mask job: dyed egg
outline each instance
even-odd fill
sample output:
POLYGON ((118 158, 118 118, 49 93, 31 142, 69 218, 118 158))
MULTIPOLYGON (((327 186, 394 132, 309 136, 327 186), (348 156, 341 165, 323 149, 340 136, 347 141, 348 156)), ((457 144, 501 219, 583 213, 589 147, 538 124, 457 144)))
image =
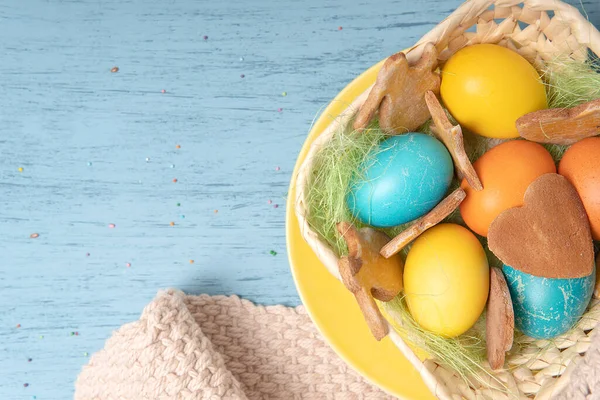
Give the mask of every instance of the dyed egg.
POLYGON ((485 252, 479 241, 468 229, 456 224, 440 224, 426 231, 414 241, 406 259, 404 273, 404 287, 406 301, 412 316, 423 328, 446 337, 455 337, 467 331, 477 320, 485 307, 489 290, 489 267, 485 252))
POLYGON ((479 44, 465 47, 452 56, 443 67, 440 93, 443 101, 450 112, 462 126, 473 132, 483 136, 494 138, 515 138, 519 136, 515 123, 517 119, 528 113, 547 108, 547 102, 545 88, 537 71, 528 61, 517 53, 502 46, 490 44, 479 44))
POLYGON ((461 187, 466 191, 466 197, 460 206, 461 216, 470 229, 482 236, 487 236, 488 230, 491 223, 500 213, 506 209, 523 205, 524 194, 529 185, 540 176, 547 173, 555 173, 556 169, 553 158, 547 150, 539 144, 523 140, 516 140, 503 143, 491 149, 478 159, 473 165, 483 185, 483 190, 475 191, 463 180, 461 187))
POLYGON ((592 235, 595 240, 600 240, 600 137, 590 137, 582 140, 572 145, 565 153, 559 165, 558 173, 567 178, 577 191, 582 201, 589 219, 592 231, 592 235))
POLYGON ((503 269, 512 299, 515 318, 515 327, 527 335, 537 339, 549 339, 566 332, 576 323, 586 310, 594 289, 596 271, 587 277, 566 279, 552 279, 534 276, 520 271, 504 264, 503 269))
POLYGON ((453 175, 453 165, 451 157, 444 145, 436 139, 428 135, 420 133, 410 133, 391 137, 381 142, 374 157, 358 168, 360 172, 351 184, 346 200, 349 209, 361 222, 377 227, 392 227, 411 221, 425 214, 438 204, 449 188, 453 175))

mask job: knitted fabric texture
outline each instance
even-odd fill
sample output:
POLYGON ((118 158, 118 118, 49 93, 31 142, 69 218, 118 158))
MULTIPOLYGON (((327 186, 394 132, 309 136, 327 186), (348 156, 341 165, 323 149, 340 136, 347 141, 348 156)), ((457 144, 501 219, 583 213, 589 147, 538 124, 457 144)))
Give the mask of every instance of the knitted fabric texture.
POLYGON ((249 399, 337 399, 388 399, 392 398, 368 383, 346 365, 329 347, 320 336, 303 307, 289 308, 282 306, 258 306, 234 296, 187 296, 178 290, 163 291, 145 308, 139 321, 124 325, 106 342, 104 349, 93 355, 77 379, 75 400, 192 399, 249 399))

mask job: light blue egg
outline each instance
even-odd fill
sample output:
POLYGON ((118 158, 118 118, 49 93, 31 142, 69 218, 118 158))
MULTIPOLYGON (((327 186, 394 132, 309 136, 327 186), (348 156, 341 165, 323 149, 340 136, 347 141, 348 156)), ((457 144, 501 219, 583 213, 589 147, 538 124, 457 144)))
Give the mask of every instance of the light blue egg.
POLYGON ((363 223, 377 227, 392 227, 411 221, 424 215, 438 204, 447 192, 453 177, 453 165, 451 156, 444 145, 432 136, 420 133, 409 133, 391 137, 380 144, 375 157, 368 160, 368 164, 358 166, 358 170, 365 172, 356 176, 350 187, 346 200, 349 210, 363 223))
POLYGON ((554 279, 538 277, 528 274, 504 264, 503 269, 512 299, 515 319, 515 327, 527 335, 539 339, 550 339, 566 332, 578 321, 585 311, 589 303, 594 289, 596 272, 594 267, 592 274, 586 277, 565 279, 554 279))

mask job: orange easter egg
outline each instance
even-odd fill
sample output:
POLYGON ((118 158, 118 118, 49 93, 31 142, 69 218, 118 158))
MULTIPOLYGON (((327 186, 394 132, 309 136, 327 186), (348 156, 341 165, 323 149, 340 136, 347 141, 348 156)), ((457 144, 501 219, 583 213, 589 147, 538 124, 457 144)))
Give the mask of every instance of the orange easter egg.
POLYGON ((582 201, 589 219, 592 231, 593 240, 600 240, 600 137, 590 137, 582 140, 572 145, 565 153, 559 165, 558 173, 567 178, 576 189, 582 201))
POLYGON ((489 227, 492 222, 502 211, 513 207, 522 206, 525 192, 529 185, 540 176, 547 173, 555 173, 556 169, 553 158, 547 150, 539 144, 523 140, 513 140, 499 145, 488 151, 473 164, 483 186, 483 190, 475 191, 463 180, 461 186, 466 192, 466 197, 460 207, 461 216, 469 228, 480 235, 487 236, 489 227))

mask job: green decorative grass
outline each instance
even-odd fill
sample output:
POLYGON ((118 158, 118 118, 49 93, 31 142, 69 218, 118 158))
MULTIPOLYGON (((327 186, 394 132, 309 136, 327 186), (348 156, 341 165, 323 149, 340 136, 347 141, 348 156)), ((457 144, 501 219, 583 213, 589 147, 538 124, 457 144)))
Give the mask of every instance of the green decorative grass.
POLYGON ((549 108, 566 108, 571 107, 600 98, 600 60, 596 57, 591 57, 588 61, 583 63, 570 59, 560 58, 547 62, 542 72, 542 76, 546 84, 547 90, 547 96, 549 108))
POLYGON ((355 175, 359 177, 364 172, 357 169, 362 165, 368 165, 370 159, 375 157, 380 142, 389 135, 380 130, 377 123, 372 123, 365 132, 347 131, 345 127, 341 127, 315 157, 311 175, 308 181, 307 203, 308 213, 307 221, 313 230, 340 256, 348 254, 346 244, 336 232, 336 223, 343 221, 348 221, 359 227, 363 226, 349 211, 346 205, 346 198, 351 180, 355 175))
MULTIPOLYGON (((434 355, 436 361, 458 372, 461 377, 466 380, 472 379, 484 384, 488 384, 490 380, 495 381, 494 376, 481 365, 486 359, 485 319, 483 315, 470 330, 456 338, 447 338, 423 329, 414 319, 410 313, 404 297, 400 295, 388 303, 378 302, 380 309, 406 343, 413 347, 423 349, 430 355, 434 355)), ((502 386, 501 382, 497 381, 495 386, 502 386)))

